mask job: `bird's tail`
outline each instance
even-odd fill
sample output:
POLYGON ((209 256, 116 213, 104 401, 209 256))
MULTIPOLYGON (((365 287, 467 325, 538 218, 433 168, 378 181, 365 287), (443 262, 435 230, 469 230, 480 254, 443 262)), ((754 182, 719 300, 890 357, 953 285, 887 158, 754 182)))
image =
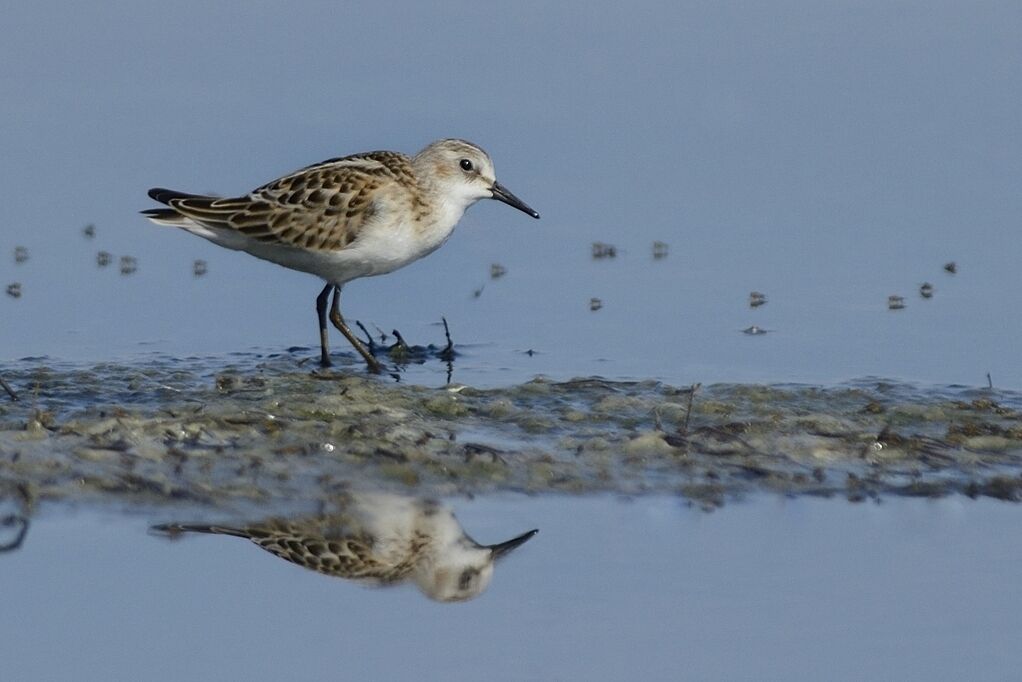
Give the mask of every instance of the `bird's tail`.
MULTIPOLYGON (((140 211, 140 213, 148 218, 154 223, 169 226, 182 227, 193 223, 190 219, 173 208, 157 208, 140 211)), ((153 188, 148 191, 148 195, 153 199, 167 206, 172 199, 210 199, 210 197, 161 188, 153 188)))
POLYGON ((246 538, 249 537, 247 533, 241 529, 225 526, 202 524, 184 524, 171 523, 151 526, 151 530, 155 533, 169 537, 174 538, 184 533, 193 533, 220 534, 246 538))
POLYGON ((187 218, 174 210, 169 209, 150 209, 139 212, 155 224, 179 227, 185 224, 188 220, 187 218))

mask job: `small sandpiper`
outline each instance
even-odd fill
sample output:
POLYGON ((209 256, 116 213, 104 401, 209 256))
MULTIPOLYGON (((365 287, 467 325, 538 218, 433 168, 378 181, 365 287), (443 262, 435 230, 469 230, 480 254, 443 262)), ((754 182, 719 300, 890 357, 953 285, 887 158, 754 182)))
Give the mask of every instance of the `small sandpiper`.
POLYGON ((497 181, 489 154, 476 145, 460 139, 445 139, 432 143, 412 157, 392 151, 377 151, 330 159, 284 176, 237 198, 221 198, 153 188, 148 196, 169 207, 142 211, 152 222, 178 227, 227 248, 242 251, 285 267, 322 277, 327 283, 317 298, 322 366, 330 366, 327 335, 328 303, 333 293, 328 319, 349 341, 374 373, 383 370, 380 364, 344 322, 339 309, 339 296, 343 284, 358 278, 389 273, 432 253, 448 239, 467 208, 480 199, 491 198, 508 204, 537 219, 541 216, 497 181))
POLYGON ((371 586, 389 586, 412 580, 428 598, 444 602, 469 600, 481 594, 491 582, 495 562, 534 536, 539 531, 531 530, 499 544, 481 545, 466 534, 450 509, 433 500, 381 493, 345 493, 336 513, 296 520, 274 519, 240 527, 200 524, 169 524, 154 526, 153 531, 172 537, 187 532, 229 535, 248 539, 267 551, 298 565, 327 575, 349 579, 371 586))

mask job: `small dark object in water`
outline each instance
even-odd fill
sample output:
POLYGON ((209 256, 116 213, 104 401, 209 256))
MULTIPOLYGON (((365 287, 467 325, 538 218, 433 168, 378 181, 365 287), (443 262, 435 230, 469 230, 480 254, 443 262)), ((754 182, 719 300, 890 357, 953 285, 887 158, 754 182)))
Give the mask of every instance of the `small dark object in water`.
POLYGON ((410 346, 407 344, 398 330, 394 329, 391 333, 396 339, 395 343, 388 348, 388 352, 391 354, 395 354, 406 355, 411 354, 412 350, 410 346))
POLYGON ((88 224, 83 228, 82 232, 85 237, 91 239, 95 237, 96 231, 94 224, 88 224))
POLYGON ((652 252, 653 258, 658 260, 665 258, 668 254, 669 247, 667 243, 660 241, 654 241, 653 243, 652 252))
POLYGON ((602 300, 598 298, 594 297, 590 299, 589 305, 590 311, 597 311, 602 308, 603 304, 602 300))
POLYGON ((29 254, 27 248, 23 246, 17 246, 14 250, 14 257, 15 263, 21 264, 28 260, 29 254))
POLYGON ((904 298, 902 296, 894 295, 890 295, 888 298, 888 308, 891 310, 900 310, 905 308, 904 298))
POLYGON ((0 375, 0 385, 8 395, 13 401, 18 401, 19 399, 17 395, 6 381, 0 375))
POLYGON ((18 527, 13 540, 0 545, 0 552, 7 552, 16 550, 20 548, 27 534, 29 526, 29 520, 24 516, 17 514, 11 514, 4 517, 0 518, 0 528, 12 527, 18 527))
POLYGON ((951 274, 956 274, 957 270, 956 262, 952 261, 947 263, 943 266, 945 271, 951 274))
POLYGON ((490 275, 491 279, 498 279, 506 274, 507 270, 504 266, 498 263, 493 263, 490 267, 490 275))
POLYGON ((988 381, 988 387, 989 389, 993 389, 993 387, 991 373, 987 372, 986 377, 988 381))
POLYGON ((529 349, 524 353, 530 357, 534 356, 536 353, 537 352, 532 349, 529 349))
POLYGON ((194 261, 193 266, 193 275, 196 277, 201 277, 205 275, 208 270, 207 261, 199 259, 194 261))
POLYGON ((6 289, 7 295, 13 298, 20 298, 22 294, 21 286, 21 282, 15 282, 8 285, 6 289))
MULTIPOLYGON (((376 345, 370 333, 364 325, 358 320, 356 320, 355 323, 362 331, 366 336, 367 342, 367 346, 371 353, 375 351, 376 345)), ((385 334, 381 338, 381 342, 385 342, 385 334)))
POLYGON ((448 323, 445 317, 441 317, 446 339, 446 346, 438 354, 439 358, 448 362, 449 363, 453 361, 455 354, 453 343, 450 333, 448 323))
POLYGON ((928 299, 933 296, 934 289, 933 285, 928 282, 924 282, 920 287, 919 292, 921 297, 928 299))
POLYGON ((601 242, 592 242, 592 257, 595 259, 612 258, 616 258, 616 247, 613 245, 601 242))
POLYGON ((744 334, 751 335, 762 335, 767 333, 770 331, 759 327, 754 325, 742 330, 744 334))
POLYGON ((130 256, 122 256, 120 259, 120 273, 123 275, 129 275, 135 273, 137 269, 137 258, 130 256))
POLYGON ((473 298, 479 298, 483 292, 484 288, 485 290, 485 285, 483 285, 473 291, 473 298))
POLYGON ((749 306, 752 308, 756 308, 766 304, 767 300, 765 294, 757 291, 752 291, 749 295, 749 306))
POLYGON ((108 252, 104 251, 97 252, 96 258, 97 266, 102 268, 107 266, 111 263, 112 259, 112 255, 108 252))

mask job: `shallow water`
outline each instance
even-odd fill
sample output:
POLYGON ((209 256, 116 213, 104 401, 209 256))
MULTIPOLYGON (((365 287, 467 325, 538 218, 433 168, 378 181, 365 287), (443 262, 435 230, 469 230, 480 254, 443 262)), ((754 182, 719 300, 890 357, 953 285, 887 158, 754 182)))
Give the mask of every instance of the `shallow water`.
POLYGON ((473 536, 491 542, 535 526, 541 533, 498 565, 491 587, 477 599, 456 605, 431 602, 409 586, 373 590, 298 568, 234 537, 190 536, 174 542, 147 534, 149 523, 183 520, 170 509, 131 514, 50 511, 34 521, 22 549, 0 556, 0 571, 7 586, 0 615, 5 673, 13 679, 324 679, 336 677, 479 679, 717 679, 1012 679, 1021 661, 1017 643, 1022 635, 1017 567, 1022 559, 1015 506, 996 502, 896 500, 855 505, 830 501, 763 499, 706 514, 686 507, 670 496, 637 499, 505 496, 452 502, 459 519, 473 536))
POLYGON ((0 394, 0 548, 24 542, 1 557, 0 649, 4 679, 444 678, 455 679, 1013 679, 1019 666, 1017 502, 1022 492, 1022 364, 1018 361, 1022 183, 1021 7, 1011 4, 837 3, 515 4, 495 14, 482 3, 374 3, 340 14, 333 3, 182 3, 174 9, 139 3, 24 3, 8 8, 0 53, 0 177, 7 196, 0 232, 0 311, 0 372, 22 401, 0 394), (366 377, 341 338, 332 338, 336 371, 318 372, 314 299, 322 283, 142 220, 150 186, 234 195, 317 160, 380 147, 412 152, 445 135, 469 138, 492 152, 500 180, 544 216, 538 222, 490 201, 472 208, 444 248, 399 273, 347 285, 341 307, 375 334, 398 329, 411 344, 443 346, 445 317, 459 355, 399 364, 400 382, 366 377), (472 538, 493 543, 538 526, 542 531, 499 566, 490 589, 466 605, 436 605, 408 586, 374 591, 299 569, 237 538, 205 536, 168 541, 145 533, 152 523, 253 522, 273 516, 318 515, 354 486, 447 500, 472 538), (613 245, 614 257, 593 258, 593 242, 613 245))

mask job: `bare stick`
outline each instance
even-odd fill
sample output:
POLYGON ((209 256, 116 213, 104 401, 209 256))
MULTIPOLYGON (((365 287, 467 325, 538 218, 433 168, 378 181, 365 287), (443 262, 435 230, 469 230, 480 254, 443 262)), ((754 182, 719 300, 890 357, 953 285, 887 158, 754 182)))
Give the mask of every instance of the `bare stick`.
POLYGON ((356 324, 362 331, 366 336, 370 352, 375 351, 375 344, 371 335, 363 324, 358 320, 356 320, 356 324))
POLYGON ((0 385, 5 391, 13 401, 19 401, 19 397, 17 395, 6 381, 0 375, 0 385))
POLYGON ((399 349, 407 353, 411 352, 410 348, 403 338, 397 329, 392 330, 392 334, 398 340, 394 345, 399 349))
POLYGON ((701 387, 701 383, 696 383, 691 386, 687 409, 684 422, 682 426, 681 433, 682 436, 687 437, 690 420, 695 392, 701 387))
POLYGON ((450 333, 448 323, 445 317, 442 317, 442 320, 445 332, 447 343, 444 349, 439 354, 440 358, 449 362, 453 360, 454 354, 453 342, 450 333))
POLYGON ((15 550, 19 548, 23 542, 27 534, 29 526, 28 519, 20 515, 8 515, 0 520, 0 526, 20 526, 15 538, 10 542, 0 546, 0 552, 6 552, 15 550))

